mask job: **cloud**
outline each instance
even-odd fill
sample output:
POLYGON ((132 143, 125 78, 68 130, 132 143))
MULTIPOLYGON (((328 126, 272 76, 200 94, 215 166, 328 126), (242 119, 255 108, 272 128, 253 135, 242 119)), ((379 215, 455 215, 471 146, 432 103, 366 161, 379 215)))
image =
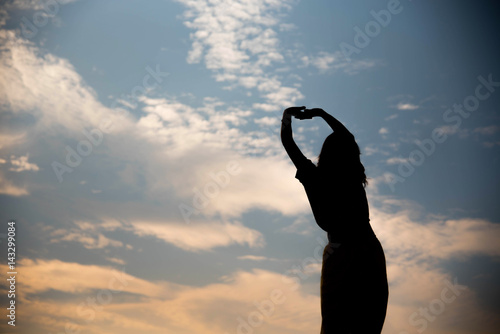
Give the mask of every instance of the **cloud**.
POLYGON ((254 122, 262 126, 274 126, 278 125, 280 121, 275 117, 267 117, 267 116, 262 118, 256 119, 254 119, 254 122))
POLYGON ((483 142, 483 145, 488 148, 491 148, 496 146, 500 146, 500 141, 495 142, 491 142, 487 141, 488 142, 483 142))
MULTIPOLYGON (((51 10, 55 10, 53 8, 54 5, 50 6, 44 3, 40 3, 40 1, 36 0, 14 0, 8 5, 24 10, 46 10, 48 13, 50 9, 51 10), (46 9, 47 5, 49 10, 46 9)), ((57 5, 63 5, 74 2, 79 1, 77 0, 57 0, 57 5)))
POLYGON ((391 165, 403 163, 407 163, 408 161, 408 159, 407 158, 397 157, 393 157, 386 160, 386 164, 391 165))
POLYGON ((291 224, 281 229, 281 231, 288 233, 292 233, 302 235, 310 235, 312 234, 314 230, 314 226, 315 222, 314 221, 314 217, 301 215, 302 216, 297 217, 291 224))
POLYGON ((378 194, 378 189, 383 183, 383 178, 373 178, 367 190, 370 206, 370 217, 371 223, 377 235, 382 242, 386 251, 386 256, 393 261, 402 263, 423 264, 430 267, 438 264, 431 260, 447 260, 451 259, 466 260, 471 256, 480 255, 490 256, 494 258, 500 258, 500 225, 483 219, 471 218, 452 219, 448 217, 428 213, 416 202, 378 194))
MULTIPOLYGON (((500 259, 500 226, 485 220, 472 218, 453 219, 426 213, 417 203, 377 194, 378 180, 373 178, 368 189, 370 208, 370 222, 385 251, 390 290, 388 314, 384 328, 390 332, 408 331, 413 332, 420 327, 415 323, 415 319, 423 318, 419 311, 442 296, 442 291, 448 286, 448 282, 454 282, 458 278, 458 284, 463 284, 464 277, 453 277, 442 267, 443 261, 454 260, 464 262, 471 261, 473 256, 479 255, 488 256, 496 259, 500 259), (412 315, 413 322, 409 320, 412 315)), ((454 302, 446 305, 446 312, 435 317, 435 321, 427 323, 435 333, 447 333, 449 323, 460 319, 464 327, 477 328, 496 328, 498 321, 481 324, 481 319, 492 318, 493 311, 479 305, 476 293, 468 287, 457 296, 454 302)), ((465 329, 463 333, 473 333, 465 329)))
POLYGON ((379 134, 384 135, 388 134, 389 132, 389 130, 387 128, 383 127, 379 129, 379 134))
POLYGON ((177 0, 189 9, 184 13, 185 25, 194 31, 190 36, 192 43, 192 47, 187 57, 187 63, 198 63, 203 61, 207 69, 212 70, 217 81, 230 83, 229 90, 237 86, 248 89, 257 87, 262 96, 266 101, 263 105, 267 104, 274 106, 266 109, 273 111, 280 110, 283 106, 292 105, 304 97, 297 87, 286 87, 277 76, 272 74, 271 66, 282 63, 286 60, 280 47, 276 29, 287 27, 280 24, 277 14, 284 10, 289 10, 293 1, 287 0, 277 0, 273 1, 261 0, 225 0, 216 2, 204 0, 177 0))
POLYGON ((50 243, 71 242, 78 242, 88 249, 102 249, 108 247, 123 247, 124 245, 121 241, 110 239, 108 238, 98 230, 105 230, 105 225, 100 225, 97 227, 91 224, 92 228, 85 227, 90 223, 76 222, 77 227, 66 229, 61 228, 59 229, 55 229, 50 225, 46 227, 50 232, 50 243))
POLYGON ((133 222, 134 233, 140 236, 153 236, 166 242, 188 251, 193 251, 210 250, 216 247, 228 246, 232 244, 238 244, 242 245, 246 244, 250 247, 262 247, 265 242, 261 233, 255 230, 250 229, 237 222, 231 223, 208 222, 193 224, 189 225, 185 223, 165 223, 139 222, 133 222))
POLYGON ((235 217, 252 208, 279 211, 286 215, 292 215, 307 209, 307 201, 303 198, 301 186, 287 175, 293 175, 293 168, 284 155, 278 135, 260 131, 242 132, 237 126, 246 122, 245 118, 252 114, 243 109, 226 106, 215 99, 206 100, 200 108, 192 108, 179 102, 166 99, 157 99, 143 98, 145 115, 138 120, 137 136, 151 142, 154 157, 145 165, 147 181, 153 186, 148 190, 151 197, 164 196, 165 191, 174 189, 179 205, 183 203, 211 217, 219 214, 235 217), (227 184, 216 186, 215 174, 226 174, 227 184), (231 161, 239 166, 241 171, 228 175, 227 166, 231 161), (196 208, 195 200, 196 196, 207 197, 202 208, 196 208), (206 194, 211 186, 217 194, 212 198, 206 194), (164 170, 168 170, 174 177, 165 176, 164 170))
MULTIPOLYGON (((201 106, 193 107, 174 98, 160 98, 138 97, 137 120, 133 119, 128 112, 103 106, 68 61, 42 52, 31 43, 16 37, 12 32, 1 30, 0 35, 7 42, 0 54, 0 68, 3 74, 0 80, 0 101, 17 114, 30 113, 37 121, 29 128, 25 128, 23 133, 26 146, 35 145, 43 135, 63 136, 67 138, 86 139, 81 130, 98 127, 107 116, 114 125, 99 148, 106 150, 106 161, 118 161, 128 168, 119 173, 108 162, 104 164, 100 156, 94 155, 95 165, 101 167, 101 172, 117 176, 112 182, 122 182, 145 196, 163 202, 173 221, 181 221, 178 205, 184 203, 191 206, 196 187, 202 191, 214 181, 209 174, 225 172, 228 161, 237 161, 242 168, 241 174, 232 176, 227 188, 221 187, 220 192, 200 213, 210 218, 215 216, 234 217, 255 208, 293 215, 307 210, 308 206, 300 184, 293 179, 293 167, 284 154, 276 132, 254 131, 243 131, 238 128, 245 125, 252 112, 241 107, 232 106, 211 97, 204 98, 201 106), (139 156, 141 161, 140 169, 132 160, 139 156), (138 180, 145 181, 139 188, 138 180), (131 158, 131 150, 137 155, 131 158)), ((86 247, 106 247, 113 244, 98 235, 72 234, 64 242, 80 242, 86 247)), ((16 196, 28 195, 28 191, 2 178, 2 192, 16 196)), ((46 155, 57 157, 65 150, 58 145, 44 147, 46 155)), ((270 100, 277 101, 294 92, 284 89, 275 91, 270 100)), ((269 82, 259 82, 258 89, 265 93, 273 89, 279 83, 269 82)), ((23 168, 36 168, 26 160, 23 168)), ((194 220, 202 220, 202 215, 197 215, 194 220)))
POLYGON ((126 262, 122 259, 110 257, 105 258, 109 261, 123 266, 126 265, 126 262))
POLYGON ((0 149, 3 149, 10 148, 15 145, 19 145, 25 142, 25 137, 26 133, 11 132, 9 129, 2 129, 2 133, 0 133, 0 149))
POLYGON ((420 107, 414 104, 408 103, 401 103, 401 102, 397 104, 396 108, 399 110, 415 110, 419 108, 420 107))
POLYGON ((332 53, 321 51, 316 55, 312 56, 302 56, 301 59, 305 67, 314 66, 323 74, 328 72, 332 73, 336 71, 342 71, 347 74, 352 75, 358 74, 361 71, 370 69, 380 65, 380 62, 375 60, 347 60, 340 51, 332 53))
POLYGON ((9 180, 5 178, 4 173, 0 171, 0 194, 17 197, 29 195, 29 190, 25 187, 18 186, 14 184, 9 180))
POLYGON ((9 169, 11 171, 17 172, 28 171, 37 171, 40 169, 39 168, 36 164, 28 162, 29 157, 29 153, 24 156, 20 156, 17 158, 13 155, 12 154, 10 162, 12 166, 14 166, 9 169))
POLYGON ((389 121, 394 119, 398 117, 398 114, 393 114, 385 118, 386 121, 389 121))
POLYGON ((269 258, 265 256, 247 255, 243 255, 245 256, 238 256, 237 258, 241 260, 245 260, 258 261, 272 260, 275 261, 276 259, 269 258))
POLYGON ((495 134, 496 133, 500 130, 500 127, 495 125, 489 125, 491 126, 481 127, 476 128, 472 131, 475 133, 478 133, 482 135, 490 136, 495 134))
MULTIPOLYGON (((387 101, 391 102, 391 103, 390 107, 399 110, 415 110, 420 108, 420 106, 411 102, 414 98, 412 95, 406 94, 398 94, 400 95, 391 96, 387 98, 387 101)), ((425 99, 420 102, 423 103, 429 101, 429 99, 425 99)))
MULTIPOLYGON (((220 278, 220 282, 197 287, 183 285, 162 281, 151 282, 109 267, 82 264, 52 260, 38 260, 24 259, 22 263, 23 269, 23 288, 18 299, 22 301, 25 312, 33 315, 28 321, 40 331, 54 332, 63 331, 68 324, 75 324, 76 328, 91 334, 105 332, 136 333, 141 330, 150 333, 203 333, 212 334, 238 331, 238 328, 283 334, 293 331, 300 333, 310 332, 312 328, 320 329, 319 296, 305 292, 300 282, 293 281, 278 273, 257 269, 250 271, 238 271, 220 278), (60 300, 55 299, 48 301, 32 295, 50 291, 66 292, 68 297, 60 300)), ((0 265, 3 271, 7 270, 5 265, 0 265)))
POLYGON ((4 8, 0 8, 0 28, 4 26, 8 20, 9 18, 9 16, 7 10, 4 8))
POLYGON ((49 53, 45 53, 28 41, 18 37, 13 31, 0 30, 0 41, 3 46, 0 50, 0 70, 3 74, 0 78, 0 102, 13 113, 15 118, 30 113, 36 121, 33 127, 15 135, 20 136, 36 136, 42 133, 48 134, 63 133, 67 136, 81 138, 83 128, 98 128, 104 120, 110 120, 113 124, 113 131, 117 131, 130 125, 130 118, 118 109, 114 110, 103 106, 97 99, 96 93, 86 85, 81 77, 67 60, 55 56, 49 53))
POLYGON ((87 265, 71 262, 66 262, 57 260, 30 259, 26 258, 18 261, 22 267, 25 275, 23 279, 24 289, 21 296, 25 297, 29 294, 39 293, 52 290, 70 293, 88 293, 94 290, 105 289, 113 289, 146 296, 164 296, 166 297, 172 293, 166 288, 166 284, 162 285, 158 285, 132 276, 122 271, 113 268, 94 265, 87 265))

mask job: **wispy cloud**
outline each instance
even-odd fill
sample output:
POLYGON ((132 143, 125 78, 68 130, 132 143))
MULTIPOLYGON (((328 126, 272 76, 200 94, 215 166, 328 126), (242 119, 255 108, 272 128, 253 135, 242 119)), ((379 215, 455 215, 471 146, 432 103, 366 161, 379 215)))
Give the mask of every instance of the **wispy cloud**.
POLYGON ((241 260, 261 261, 270 261, 268 260, 276 261, 276 259, 266 257, 266 256, 247 255, 246 255, 242 256, 238 256, 237 258, 241 260))
MULTIPOLYGON (((319 297, 306 291, 301 284, 278 273, 256 269, 249 271, 238 271, 222 277, 220 282, 197 287, 184 285, 163 281, 150 282, 125 272, 108 267, 81 264, 56 260, 38 260, 24 259, 22 262, 25 278, 23 282, 24 289, 18 298, 23 301, 25 311, 38 316, 31 318, 38 330, 48 331, 63 330, 68 323, 79 324, 75 327, 90 334, 119 331, 126 334, 147 330, 148 333, 159 333, 172 332, 185 334, 194 332, 212 334, 224 332, 236 331, 243 321, 247 321, 250 314, 264 310, 265 319, 256 326, 247 324, 248 328, 270 329, 274 333, 282 334, 289 333, 291 329, 300 332, 306 332, 314 328, 319 329, 319 297), (44 300, 29 297, 48 291, 64 292, 67 297, 62 300, 44 300), (88 319, 89 313, 94 315, 91 321, 81 321, 88 319), (74 308, 75 303, 81 308, 74 308)), ((1 270, 7 270, 5 265, 0 265, 1 270)))
POLYGON ((281 49, 276 30, 285 27, 280 24, 277 13, 291 8, 292 1, 287 0, 268 1, 264 0, 242 1, 227 0, 215 2, 204 0, 189 1, 185 0, 177 0, 188 8, 184 15, 185 25, 194 31, 190 36, 192 43, 192 47, 187 57, 187 63, 198 63, 203 61, 206 67, 213 71, 217 81, 230 83, 229 89, 238 86, 248 89, 255 87, 266 101, 267 106, 264 110, 278 111, 287 105, 292 105, 304 97, 297 87, 286 87, 276 74, 268 73, 271 65, 283 63, 285 58, 281 49))
POLYGON ((232 244, 238 244, 242 245, 246 244, 250 247, 262 247, 265 242, 261 233, 255 230, 248 228, 237 222, 230 223, 208 222, 188 225, 183 222, 177 223, 132 222, 134 233, 140 236, 152 236, 183 249, 189 251, 193 251, 210 250, 216 247, 228 246, 232 244))
POLYGON ((29 153, 24 156, 20 156, 16 158, 13 154, 11 158, 10 162, 13 167, 9 168, 10 171, 18 172, 29 171, 39 171, 39 167, 36 164, 28 162, 29 157, 29 153))
POLYGON ((397 157, 393 157, 386 160, 386 164, 391 165, 403 163, 407 163, 408 161, 408 159, 407 158, 397 157))
MULTIPOLYGON (((39 2, 41 1, 35 0, 15 0, 10 2, 8 2, 11 7, 14 7, 25 10, 45 10, 45 8, 46 4, 42 3, 39 2)), ((57 3, 59 5, 63 5, 74 2, 79 0, 58 0, 57 3)))
POLYGON ((401 110, 415 110, 419 108, 419 106, 411 103, 403 103, 401 102, 397 104, 396 109, 401 110))
POLYGON ((75 222, 76 227, 66 228, 68 229, 62 228, 54 229, 51 225, 45 227, 50 236, 49 239, 51 243, 71 242, 75 242, 80 244, 87 249, 101 249, 109 247, 122 247, 124 246, 123 242, 106 237, 103 233, 106 229, 106 225, 97 224, 93 225, 85 222, 75 222))
MULTIPOLYGON (((387 101, 391 103, 389 107, 399 110, 415 110, 420 108, 421 107, 417 104, 413 103, 414 98, 412 95, 406 94, 401 94, 397 95, 391 96, 387 98, 387 101)), ((427 101, 427 99, 422 101, 423 102, 427 101)))
POLYGON ((303 56, 301 60, 304 66, 313 66, 317 68, 320 73, 331 73, 337 71, 341 71, 347 74, 352 75, 358 74, 361 71, 370 69, 380 65, 382 62, 375 60, 347 60, 339 50, 333 53, 322 51, 316 55, 308 56, 303 56))
POLYGON ((499 131, 500 129, 500 127, 496 125, 489 125, 491 126, 482 127, 478 127, 473 130, 473 133, 477 133, 483 135, 489 136, 493 135, 499 131))
POLYGON ((7 179, 2 171, 0 171, 0 194, 17 197, 29 195, 29 192, 27 188, 23 186, 20 186, 16 185, 11 181, 7 179))

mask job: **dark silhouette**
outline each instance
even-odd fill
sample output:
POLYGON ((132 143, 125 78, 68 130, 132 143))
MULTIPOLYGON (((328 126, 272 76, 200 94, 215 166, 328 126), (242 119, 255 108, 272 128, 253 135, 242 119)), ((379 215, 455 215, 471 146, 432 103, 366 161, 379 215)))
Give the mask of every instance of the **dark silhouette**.
POLYGON ((285 149, 297 169, 296 178, 303 184, 315 219, 320 228, 327 232, 329 243, 324 250, 321 277, 321 294, 322 334, 339 333, 354 333, 373 334, 381 332, 386 314, 388 295, 388 287, 384 252, 380 243, 373 231, 369 222, 369 210, 365 190, 367 182, 364 168, 360 160, 360 151, 353 135, 335 118, 319 108, 292 107, 284 110, 281 131, 281 139, 285 149), (327 137, 323 145, 316 166, 304 156, 294 141, 292 135, 291 116, 300 119, 310 119, 314 117, 322 117, 331 127, 334 132, 327 137))

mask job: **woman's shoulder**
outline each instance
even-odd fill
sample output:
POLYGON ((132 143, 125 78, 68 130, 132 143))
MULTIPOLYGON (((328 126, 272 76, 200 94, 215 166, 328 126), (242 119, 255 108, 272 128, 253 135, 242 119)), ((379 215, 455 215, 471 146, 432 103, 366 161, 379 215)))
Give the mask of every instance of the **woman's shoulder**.
POLYGON ((303 159, 297 166, 297 171, 295 177, 296 178, 302 183, 310 181, 318 177, 318 169, 316 165, 309 159, 303 159))

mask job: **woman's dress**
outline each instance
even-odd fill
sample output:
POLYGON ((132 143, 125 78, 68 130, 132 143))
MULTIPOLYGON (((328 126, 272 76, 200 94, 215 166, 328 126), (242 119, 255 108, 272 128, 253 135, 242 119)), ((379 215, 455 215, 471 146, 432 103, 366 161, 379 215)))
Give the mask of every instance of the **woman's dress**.
POLYGON ((297 167, 296 178, 303 184, 317 224, 328 233, 329 244, 324 248, 321 278, 321 294, 322 334, 341 333, 361 333, 365 334, 380 333, 385 319, 388 299, 388 287, 384 252, 380 243, 373 231, 369 222, 369 211, 365 190, 361 183, 354 183, 336 176, 334 180, 308 159, 297 167))

